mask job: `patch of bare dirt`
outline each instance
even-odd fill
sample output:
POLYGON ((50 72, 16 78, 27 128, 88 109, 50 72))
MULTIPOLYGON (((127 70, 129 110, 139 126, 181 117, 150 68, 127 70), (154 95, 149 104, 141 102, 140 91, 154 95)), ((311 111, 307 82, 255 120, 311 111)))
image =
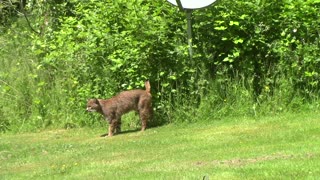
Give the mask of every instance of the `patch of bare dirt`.
POLYGON ((257 157, 253 158, 249 158, 245 159, 238 158, 227 160, 215 160, 207 162, 208 161, 199 161, 194 164, 197 166, 205 166, 209 165, 218 166, 239 167, 251 164, 263 162, 267 161, 280 160, 292 159, 303 158, 307 158, 309 159, 314 157, 316 155, 312 153, 308 153, 303 155, 281 154, 275 154, 257 157))

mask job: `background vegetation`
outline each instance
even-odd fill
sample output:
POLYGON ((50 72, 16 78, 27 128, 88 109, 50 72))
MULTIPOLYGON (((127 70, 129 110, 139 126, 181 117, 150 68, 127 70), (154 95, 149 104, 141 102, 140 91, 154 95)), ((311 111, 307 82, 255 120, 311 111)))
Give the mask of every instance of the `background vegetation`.
POLYGON ((320 21, 319 16, 320 0, 236 0, 220 0, 209 8, 193 11, 194 57, 190 60, 187 47, 185 14, 165 1, 121 0, 116 1, 106 0, 101 1, 89 0, 82 1, 70 0, 47 0, 19 1, 0 1, 0 131, 20 131, 40 129, 50 127, 61 127, 70 128, 82 126, 99 126, 98 116, 92 116, 85 113, 86 99, 93 97, 107 98, 122 90, 141 88, 145 79, 150 79, 154 101, 155 116, 151 125, 175 122, 210 121, 227 116, 251 116, 275 114, 287 111, 319 110, 319 75, 320 57, 319 38, 320 21))

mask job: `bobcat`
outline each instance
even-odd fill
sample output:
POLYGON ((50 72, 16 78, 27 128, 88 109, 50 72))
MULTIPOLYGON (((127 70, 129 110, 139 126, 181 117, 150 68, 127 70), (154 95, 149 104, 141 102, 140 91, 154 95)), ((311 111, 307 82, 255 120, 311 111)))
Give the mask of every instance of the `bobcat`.
POLYGON ((152 102, 151 104, 152 99, 151 92, 150 94, 151 89, 149 81, 145 81, 145 90, 138 89, 134 90, 124 91, 113 97, 105 100, 101 99, 89 99, 87 103, 87 112, 97 112, 103 115, 109 123, 109 131, 106 133, 111 137, 115 133, 121 132, 121 116, 126 113, 130 111, 135 111, 139 114, 142 126, 141 131, 145 130, 147 126, 147 122, 150 118, 152 113, 152 102))

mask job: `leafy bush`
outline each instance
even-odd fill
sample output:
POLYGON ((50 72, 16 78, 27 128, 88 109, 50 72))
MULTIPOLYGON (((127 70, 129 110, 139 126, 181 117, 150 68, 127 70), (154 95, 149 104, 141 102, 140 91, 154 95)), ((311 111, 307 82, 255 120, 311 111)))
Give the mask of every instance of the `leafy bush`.
POLYGON ((95 1, 56 0, 51 2, 31 1, 26 6, 32 26, 38 30, 39 34, 27 30, 28 26, 23 18, 12 24, 11 29, 2 27, 8 31, 0 37, 4 44, 1 49, 1 97, 11 100, 12 104, 0 103, 0 128, 6 129, 12 125, 27 124, 36 128, 56 125, 68 128, 87 125, 91 126, 100 125, 95 118, 84 113, 86 99, 92 97, 109 98, 119 91, 143 87, 143 83, 148 78, 151 82, 155 112, 154 125, 171 122, 192 122, 207 119, 217 119, 229 115, 256 115, 270 113, 277 113, 289 110, 296 110, 311 102, 318 108, 319 80, 319 10, 320 3, 316 1, 288 0, 252 1, 234 1, 228 0, 220 1, 205 9, 195 10, 193 14, 194 56, 191 61, 188 54, 185 14, 170 4, 159 1, 146 2, 142 0, 95 1), (9 111, 16 106, 20 107, 17 114, 9 111))

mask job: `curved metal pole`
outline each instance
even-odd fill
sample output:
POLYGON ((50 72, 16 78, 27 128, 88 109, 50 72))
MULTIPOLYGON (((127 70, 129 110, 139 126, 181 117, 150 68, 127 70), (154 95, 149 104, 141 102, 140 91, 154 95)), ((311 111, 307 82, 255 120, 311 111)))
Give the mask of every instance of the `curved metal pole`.
POLYGON ((190 9, 186 10, 187 20, 187 29, 188 39, 189 51, 190 59, 192 60, 193 55, 192 44, 192 11, 193 10, 190 9))
POLYGON ((176 0, 178 6, 181 11, 185 10, 184 9, 180 0, 176 0))
POLYGON ((184 9, 180 0, 176 0, 178 6, 181 11, 185 11, 186 12, 187 20, 187 29, 188 41, 187 39, 188 43, 189 47, 188 46, 189 52, 189 54, 191 61, 193 56, 192 43, 192 9, 184 9))

